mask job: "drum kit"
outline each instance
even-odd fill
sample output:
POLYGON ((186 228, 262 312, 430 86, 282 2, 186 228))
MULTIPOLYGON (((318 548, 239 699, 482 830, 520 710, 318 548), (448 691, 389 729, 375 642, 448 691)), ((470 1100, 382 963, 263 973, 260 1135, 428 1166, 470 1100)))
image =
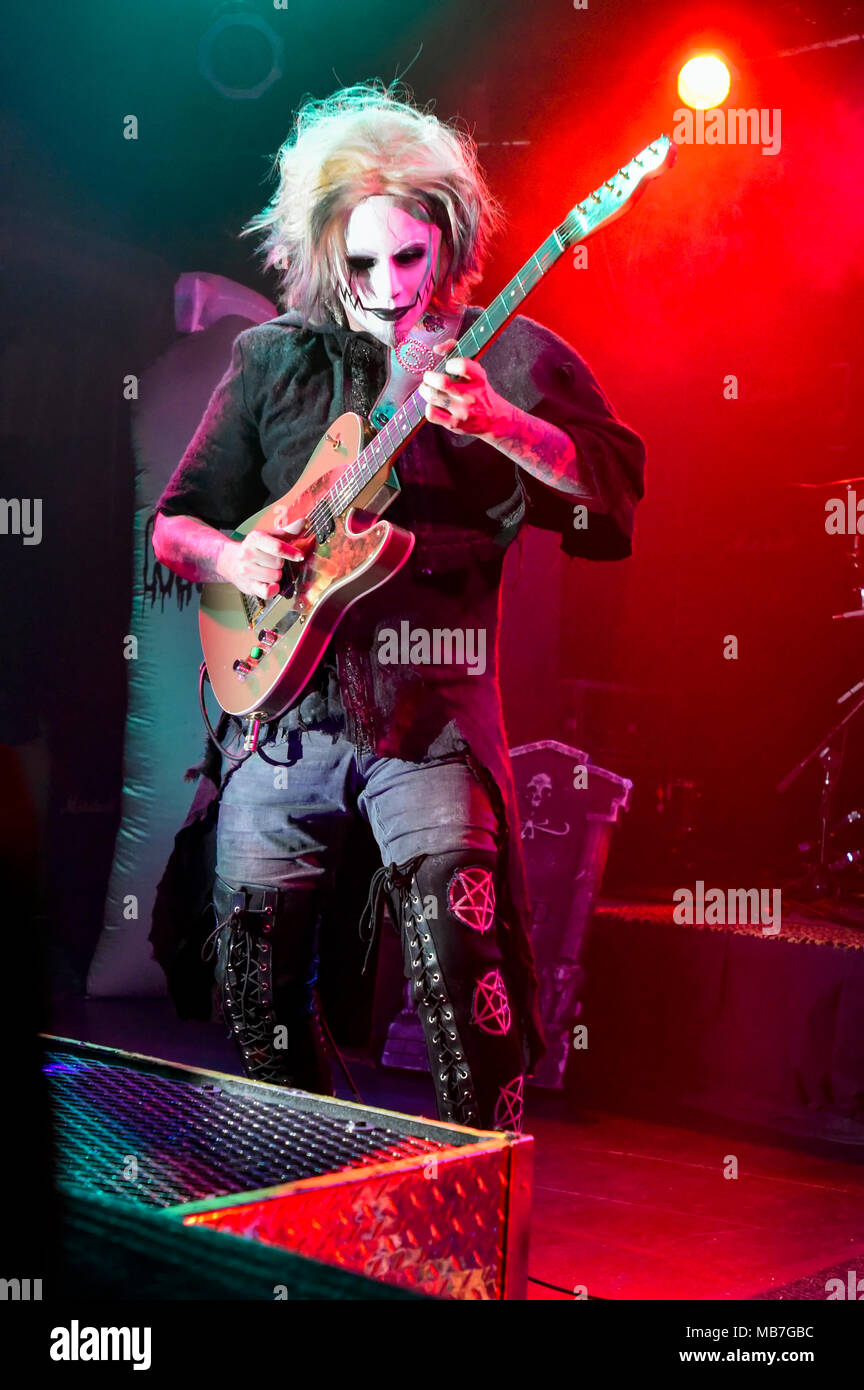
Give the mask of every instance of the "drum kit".
MULTIPOLYGON (((860 895, 864 884, 864 809, 854 809, 836 819, 835 810, 837 789, 846 760, 849 728, 864 706, 864 682, 863 678, 837 698, 839 718, 814 747, 777 785, 778 793, 785 792, 811 764, 820 764, 821 770, 817 837, 798 846, 808 865, 806 876, 799 888, 809 897, 820 898, 860 895)), ((864 626, 864 560, 857 520, 857 506, 853 486, 864 483, 864 475, 821 483, 800 483, 795 486, 809 490, 846 489, 846 514, 852 523, 846 528, 850 538, 847 559, 852 575, 856 607, 831 615, 836 622, 859 620, 864 626)))

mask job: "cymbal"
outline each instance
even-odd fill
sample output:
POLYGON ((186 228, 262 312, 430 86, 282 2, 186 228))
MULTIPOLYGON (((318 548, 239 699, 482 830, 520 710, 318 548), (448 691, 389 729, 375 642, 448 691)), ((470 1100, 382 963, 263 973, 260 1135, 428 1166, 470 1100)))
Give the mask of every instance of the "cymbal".
POLYGON ((864 476, 858 476, 849 478, 839 479, 816 483, 810 482, 798 482, 790 485, 798 488, 818 490, 823 488, 847 486, 856 483, 864 482, 864 476))

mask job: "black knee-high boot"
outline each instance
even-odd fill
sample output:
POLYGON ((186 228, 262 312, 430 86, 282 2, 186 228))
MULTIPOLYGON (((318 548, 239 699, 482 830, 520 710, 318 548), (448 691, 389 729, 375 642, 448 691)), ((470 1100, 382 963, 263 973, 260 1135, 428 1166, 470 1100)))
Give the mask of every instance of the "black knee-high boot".
POLYGON ((217 954, 215 976, 224 1020, 231 1029, 247 1077, 329 1095, 334 1092, 315 985, 317 913, 309 896, 305 892, 230 885, 216 876, 213 897, 217 918, 217 954))
POLYGON ((388 873, 392 907, 401 925, 405 975, 412 983, 413 996, 424 1031, 440 1118, 475 1127, 521 1131, 524 1078, 524 1052, 520 1023, 507 981, 499 934, 507 929, 496 912, 496 856, 468 850, 445 854, 419 856, 405 866, 390 866, 388 873))

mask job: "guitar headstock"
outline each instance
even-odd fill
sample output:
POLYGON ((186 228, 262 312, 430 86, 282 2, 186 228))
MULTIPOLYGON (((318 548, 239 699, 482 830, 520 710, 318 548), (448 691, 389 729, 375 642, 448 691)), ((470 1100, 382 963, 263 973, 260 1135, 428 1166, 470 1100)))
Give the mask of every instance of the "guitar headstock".
POLYGON ((677 147, 665 133, 653 141, 612 177, 572 208, 558 228, 557 233, 565 247, 580 241, 589 233, 620 216, 644 189, 645 184, 662 173, 673 164, 677 155, 677 147))

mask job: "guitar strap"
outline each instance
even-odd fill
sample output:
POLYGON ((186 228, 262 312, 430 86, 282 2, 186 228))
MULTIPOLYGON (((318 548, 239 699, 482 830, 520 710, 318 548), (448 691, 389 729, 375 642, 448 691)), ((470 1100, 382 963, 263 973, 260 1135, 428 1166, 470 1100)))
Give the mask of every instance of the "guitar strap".
MULTIPOLYGON (((459 336, 464 315, 464 309, 449 315, 427 312, 415 326, 409 336, 388 352, 386 380, 376 400, 369 406, 357 395, 357 380, 352 376, 352 404, 348 407, 366 416, 376 431, 380 430, 416 390, 425 372, 436 368, 443 359, 433 351, 434 344, 459 336)), ((392 467, 388 480, 364 510, 379 515, 389 506, 398 494, 400 487, 396 470, 392 467)))
POLYGON ((377 400, 369 413, 369 419, 376 430, 382 428, 402 404, 413 394, 426 371, 435 369, 441 362, 441 356, 433 352, 433 345, 449 338, 458 338, 465 310, 461 310, 457 313, 448 315, 427 312, 413 329, 410 336, 389 351, 387 380, 377 400))

